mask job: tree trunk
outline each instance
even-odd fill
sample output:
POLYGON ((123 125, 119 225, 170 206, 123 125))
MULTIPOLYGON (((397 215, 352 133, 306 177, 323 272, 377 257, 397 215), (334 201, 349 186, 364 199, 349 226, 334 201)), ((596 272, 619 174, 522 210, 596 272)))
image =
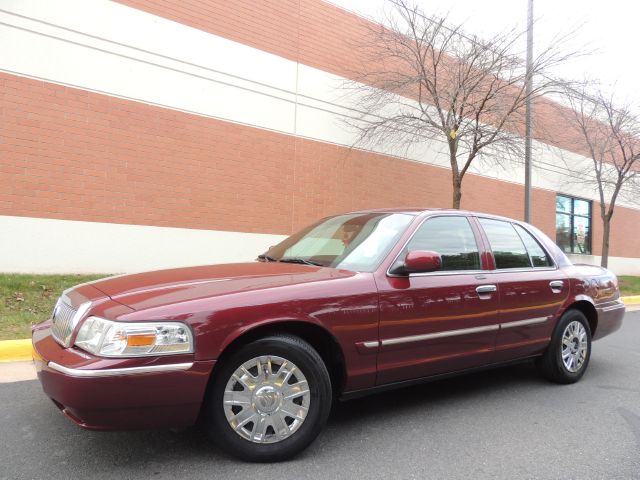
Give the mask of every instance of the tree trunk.
POLYGON ((610 227, 610 217, 605 216, 603 219, 603 230, 602 247, 601 262, 601 266, 607 268, 608 266, 609 247, 610 227))
POLYGON ((461 190, 462 176, 459 170, 457 159, 457 141, 455 137, 448 135, 449 158, 451 167, 451 175, 453 191, 452 208, 456 209, 460 209, 461 199, 462 194, 461 190))
POLYGON ((453 197, 452 208, 456 209, 460 209, 462 192, 461 191, 461 179, 457 178, 453 175, 453 197))

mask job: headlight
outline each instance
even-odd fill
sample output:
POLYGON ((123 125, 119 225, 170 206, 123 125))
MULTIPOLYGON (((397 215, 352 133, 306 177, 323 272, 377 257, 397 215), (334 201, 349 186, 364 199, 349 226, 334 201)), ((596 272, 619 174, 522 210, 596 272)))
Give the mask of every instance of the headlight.
POLYGON ((185 324, 177 322, 139 322, 135 323, 121 322, 116 322, 96 317, 90 317, 84 321, 79 331, 75 342, 76 346, 96 355, 110 357, 119 357, 189 353, 193 353, 193 339, 191 331, 185 324))

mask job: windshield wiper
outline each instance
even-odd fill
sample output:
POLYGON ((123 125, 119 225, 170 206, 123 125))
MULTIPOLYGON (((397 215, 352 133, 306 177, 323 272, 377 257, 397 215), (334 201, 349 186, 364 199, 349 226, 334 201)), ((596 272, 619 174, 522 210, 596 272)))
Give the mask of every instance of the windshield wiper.
POLYGON ((324 265, 320 263, 298 257, 285 257, 287 258, 282 258, 278 261, 285 263, 289 263, 304 264, 322 267, 324 267, 324 265))
POLYGON ((274 258, 270 256, 265 253, 266 254, 259 254, 257 258, 261 260, 265 260, 269 262, 276 262, 278 261, 274 258))

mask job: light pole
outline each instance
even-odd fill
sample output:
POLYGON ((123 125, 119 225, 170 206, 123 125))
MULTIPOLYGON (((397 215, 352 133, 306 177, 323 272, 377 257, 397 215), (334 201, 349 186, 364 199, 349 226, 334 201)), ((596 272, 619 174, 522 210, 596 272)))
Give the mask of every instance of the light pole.
POLYGON ((524 187, 525 191, 524 206, 524 220, 530 224, 531 220, 532 202, 531 177, 532 161, 531 157, 532 149, 532 140, 531 136, 532 126, 532 104, 531 100, 532 88, 532 74, 533 48, 533 0, 528 0, 527 37, 526 77, 526 86, 525 139, 525 182, 524 187))

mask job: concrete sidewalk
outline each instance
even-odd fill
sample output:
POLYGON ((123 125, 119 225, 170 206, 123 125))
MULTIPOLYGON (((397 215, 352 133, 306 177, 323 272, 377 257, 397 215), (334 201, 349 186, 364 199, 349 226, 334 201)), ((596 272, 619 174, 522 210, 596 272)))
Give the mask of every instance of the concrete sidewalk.
POLYGON ((18 361, 16 362, 4 362, 0 363, 0 383, 6 383, 33 380, 37 378, 36 371, 32 361, 18 361))

